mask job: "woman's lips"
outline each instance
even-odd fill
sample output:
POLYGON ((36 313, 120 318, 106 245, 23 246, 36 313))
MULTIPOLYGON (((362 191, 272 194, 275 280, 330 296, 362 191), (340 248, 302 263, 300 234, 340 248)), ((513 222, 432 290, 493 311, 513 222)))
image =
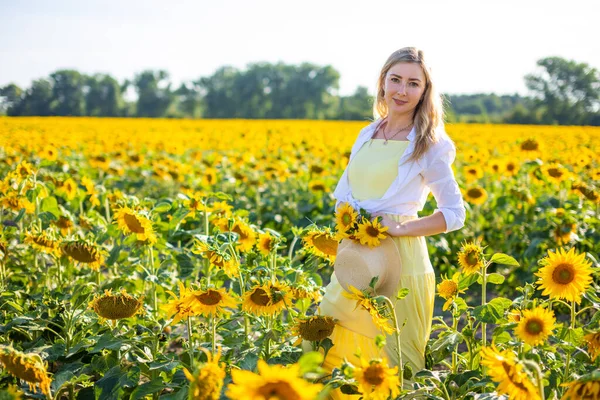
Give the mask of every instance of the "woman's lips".
POLYGON ((407 103, 407 101, 403 101, 395 99, 393 99, 396 104, 399 105, 403 105, 407 103))

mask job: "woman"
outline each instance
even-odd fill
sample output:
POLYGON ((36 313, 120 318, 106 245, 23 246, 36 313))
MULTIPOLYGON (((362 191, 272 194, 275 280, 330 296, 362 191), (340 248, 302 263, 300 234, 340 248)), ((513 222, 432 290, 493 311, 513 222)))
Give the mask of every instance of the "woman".
MULTIPOLYGON (((402 361, 411 365, 413 373, 425 367, 424 352, 430 333, 433 314, 435 287, 434 269, 430 261, 424 236, 459 230, 465 223, 465 209, 461 193, 451 167, 456 155, 455 145, 444 131, 442 99, 436 90, 422 51, 411 46, 396 51, 387 59, 379 75, 374 112, 376 120, 361 130, 352 148, 349 162, 334 192, 337 210, 341 203, 347 202, 356 210, 362 207, 374 217, 382 216, 381 225, 390 228, 387 232, 395 242, 402 258, 402 267, 399 288, 409 288, 409 294, 405 299, 394 301, 399 325, 407 321, 401 333, 402 361), (422 210, 430 191, 437 201, 437 207, 432 215, 420 218, 416 214, 422 210)), ((399 364, 393 336, 388 336, 383 354, 375 346, 373 339, 378 332, 365 310, 355 310, 356 302, 343 296, 343 290, 333 273, 319 310, 322 315, 330 315, 340 320, 331 337, 334 345, 328 353, 323 366, 329 369, 340 366, 344 357, 357 366, 356 350, 360 347, 363 357, 386 357, 390 366, 399 364)), ((339 390, 331 394, 335 398, 346 398, 339 390)))

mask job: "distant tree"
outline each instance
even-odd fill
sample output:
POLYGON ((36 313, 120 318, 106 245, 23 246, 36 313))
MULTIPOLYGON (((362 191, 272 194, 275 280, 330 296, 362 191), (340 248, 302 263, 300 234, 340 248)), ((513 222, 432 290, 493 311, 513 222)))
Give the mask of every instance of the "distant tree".
POLYGON ((590 123, 593 116, 598 113, 600 106, 600 76, 598 70, 585 63, 580 63, 559 57, 549 57, 538 60, 537 64, 540 68, 540 72, 526 75, 525 80, 527 88, 533 93, 535 107, 542 112, 542 123, 549 124, 577 125, 590 123))
POLYGON ((368 93, 368 89, 363 86, 359 86, 352 95, 340 98, 339 109, 337 116, 338 119, 347 120, 357 120, 364 121, 373 117, 372 110, 374 98, 368 93))
POLYGON ((44 79, 34 80, 30 89, 27 89, 20 105, 19 106, 19 114, 14 115, 47 116, 56 115, 53 110, 53 96, 52 83, 48 80, 44 79))
POLYGON ((168 109, 174 101, 175 95, 170 91, 171 84, 168 80, 169 76, 167 72, 163 70, 155 71, 147 70, 135 76, 134 83, 138 97, 136 108, 136 115, 139 117, 165 117, 168 109))
POLYGON ((23 94, 23 90, 15 84, 8 84, 0 89, 0 111, 10 116, 19 115, 20 113, 21 102, 23 94))
POLYGON ((178 89, 174 91, 177 114, 179 116, 191 118, 198 118, 202 117, 203 109, 202 105, 203 101, 201 91, 199 87, 193 83, 189 84, 182 83, 178 89))
POLYGON ((50 74, 50 78, 52 85, 52 111, 55 115, 68 116, 82 116, 86 114, 85 105, 85 88, 87 77, 74 70, 60 70, 50 74))
POLYGON ((85 96, 86 111, 86 115, 93 116, 104 116, 115 117, 121 115, 124 104, 122 96, 121 87, 115 79, 109 75, 97 74, 87 78, 87 92, 85 96))

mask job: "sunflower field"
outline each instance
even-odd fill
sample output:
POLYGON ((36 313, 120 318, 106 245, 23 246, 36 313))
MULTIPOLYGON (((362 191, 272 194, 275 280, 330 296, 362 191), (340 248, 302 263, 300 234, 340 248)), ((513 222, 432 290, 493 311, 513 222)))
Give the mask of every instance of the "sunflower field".
MULTIPOLYGON (((356 394, 355 399, 600 399, 600 314, 598 244, 600 240, 600 128, 500 125, 449 125, 445 128, 457 145, 457 159, 453 166, 467 206, 467 222, 461 230, 426 238, 437 279, 436 310, 423 371, 413 371, 409 364, 392 367, 382 358, 345 361, 332 371, 322 369, 323 355, 335 344, 329 338, 337 321, 318 315, 319 303, 333 270, 341 225, 351 222, 364 223, 346 206, 335 212, 332 192, 348 161, 351 146, 365 122, 257 120, 175 120, 87 118, 0 118, 0 399, 326 399, 335 393, 356 394)), ((390 301, 358 290, 349 294, 377 320, 383 331, 375 343, 398 339, 402 321, 389 321, 390 301)), ((431 196, 422 217, 436 209, 431 196)))

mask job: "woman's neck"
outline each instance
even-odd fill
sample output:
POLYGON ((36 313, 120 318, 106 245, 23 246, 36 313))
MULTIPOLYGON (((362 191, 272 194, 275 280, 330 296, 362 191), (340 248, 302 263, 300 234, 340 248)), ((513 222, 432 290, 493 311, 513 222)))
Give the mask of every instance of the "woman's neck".
POLYGON ((387 115, 384 128, 386 133, 392 132, 396 132, 401 129, 406 127, 414 122, 412 116, 413 115, 387 115))

